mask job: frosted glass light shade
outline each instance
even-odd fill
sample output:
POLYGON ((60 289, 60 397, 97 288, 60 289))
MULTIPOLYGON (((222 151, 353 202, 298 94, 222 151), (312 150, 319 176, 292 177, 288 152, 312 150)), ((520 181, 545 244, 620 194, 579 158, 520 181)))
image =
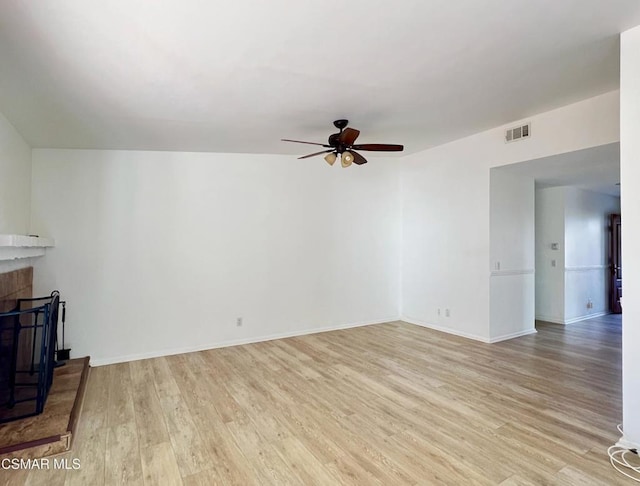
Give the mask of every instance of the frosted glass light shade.
POLYGON ((332 166, 335 162, 337 158, 337 157, 336 153, 332 152, 331 152, 324 157, 324 159, 328 164, 332 166))
POLYGON ((353 163, 354 157, 350 152, 346 151, 342 154, 341 161, 341 163, 344 168, 348 167, 353 163))

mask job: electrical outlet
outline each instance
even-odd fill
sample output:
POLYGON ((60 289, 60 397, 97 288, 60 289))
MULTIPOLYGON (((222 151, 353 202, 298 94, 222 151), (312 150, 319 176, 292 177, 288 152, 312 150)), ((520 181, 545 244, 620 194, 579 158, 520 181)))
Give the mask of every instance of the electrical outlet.
POLYGON ((450 317, 450 309, 446 309, 445 312, 446 317, 450 317))
POLYGON ((554 259, 551 260, 551 265, 552 267, 556 267, 556 260, 554 259))
POLYGON ((498 272, 500 269, 501 265, 499 261, 497 261, 495 265, 495 268, 498 272))
POLYGON ((243 324, 243 319, 242 317, 238 317, 236 320, 236 325, 237 327, 241 327, 243 324))
POLYGON ((437 310, 437 315, 440 316, 441 316, 441 310, 439 307, 437 310))
POLYGON ((593 307, 593 303, 591 299, 588 299, 587 304, 587 309, 592 309, 593 307))

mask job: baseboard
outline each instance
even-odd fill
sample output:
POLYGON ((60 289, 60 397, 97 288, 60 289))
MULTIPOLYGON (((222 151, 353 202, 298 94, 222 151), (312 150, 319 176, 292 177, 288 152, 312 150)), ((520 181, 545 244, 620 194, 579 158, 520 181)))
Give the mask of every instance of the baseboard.
POLYGON ((566 325, 572 324, 594 318, 600 317, 611 314, 607 310, 602 312, 598 312, 585 315, 574 318, 568 319, 564 319, 553 317, 535 315, 535 319, 541 321, 553 323, 555 324, 566 325))
POLYGON ((460 331, 453 329, 435 325, 433 324, 406 316, 401 316, 400 320, 407 323, 423 327, 437 331, 446 333, 473 340, 478 341, 485 343, 490 343, 490 340, 488 338, 460 331))
POLYGON ((507 334, 489 339, 489 343, 495 343, 512 339, 520 337, 537 333, 537 331, 534 327, 533 329, 529 329, 520 331, 513 333, 507 334))
POLYGON ((110 358, 91 359, 91 367, 98 367, 113 364, 187 353, 195 352, 219 348, 249 344, 287 338, 327 332, 380 324, 401 320, 398 316, 388 318, 375 321, 358 322, 341 325, 297 331, 267 335, 255 337, 230 340, 196 346, 190 346, 179 348, 128 355, 110 358))
POLYGON ((565 320, 564 324, 569 325, 567 324, 572 324, 593 318, 600 317, 604 316, 609 314, 608 310, 603 312, 598 312, 581 316, 574 318, 566 320, 565 320))
POLYGON ((542 321, 556 324, 563 325, 565 324, 564 320, 561 318, 547 316, 541 315, 536 315, 535 318, 536 321, 542 321))

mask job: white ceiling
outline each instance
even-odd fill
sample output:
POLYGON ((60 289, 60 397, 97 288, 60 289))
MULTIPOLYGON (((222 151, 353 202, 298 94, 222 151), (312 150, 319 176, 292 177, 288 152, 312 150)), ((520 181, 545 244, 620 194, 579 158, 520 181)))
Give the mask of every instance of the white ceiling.
POLYGON ((363 132, 359 142, 404 143, 409 153, 618 88, 618 33, 640 23, 639 0, 534 0, 529 2, 509 0, 269 0, 208 1, 204 0, 3 0, 0 4, 0 109, 33 147, 106 148, 271 153, 306 153, 307 147, 279 142, 282 137, 325 142, 335 118, 346 117, 363 132))
POLYGON ((533 178, 536 182, 536 187, 572 186, 592 191, 620 197, 620 171, 620 143, 613 143, 605 145, 524 162, 494 169, 533 178))

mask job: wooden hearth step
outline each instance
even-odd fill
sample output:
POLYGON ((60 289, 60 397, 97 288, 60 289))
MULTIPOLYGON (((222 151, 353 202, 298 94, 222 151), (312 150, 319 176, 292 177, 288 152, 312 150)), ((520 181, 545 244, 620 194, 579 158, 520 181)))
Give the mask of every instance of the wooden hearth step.
POLYGON ((11 422, 0 425, 0 459, 7 458, 18 458, 31 459, 44 457, 68 451, 71 447, 80 414, 89 372, 89 357, 68 360, 65 365, 54 370, 54 379, 42 414, 11 422))

